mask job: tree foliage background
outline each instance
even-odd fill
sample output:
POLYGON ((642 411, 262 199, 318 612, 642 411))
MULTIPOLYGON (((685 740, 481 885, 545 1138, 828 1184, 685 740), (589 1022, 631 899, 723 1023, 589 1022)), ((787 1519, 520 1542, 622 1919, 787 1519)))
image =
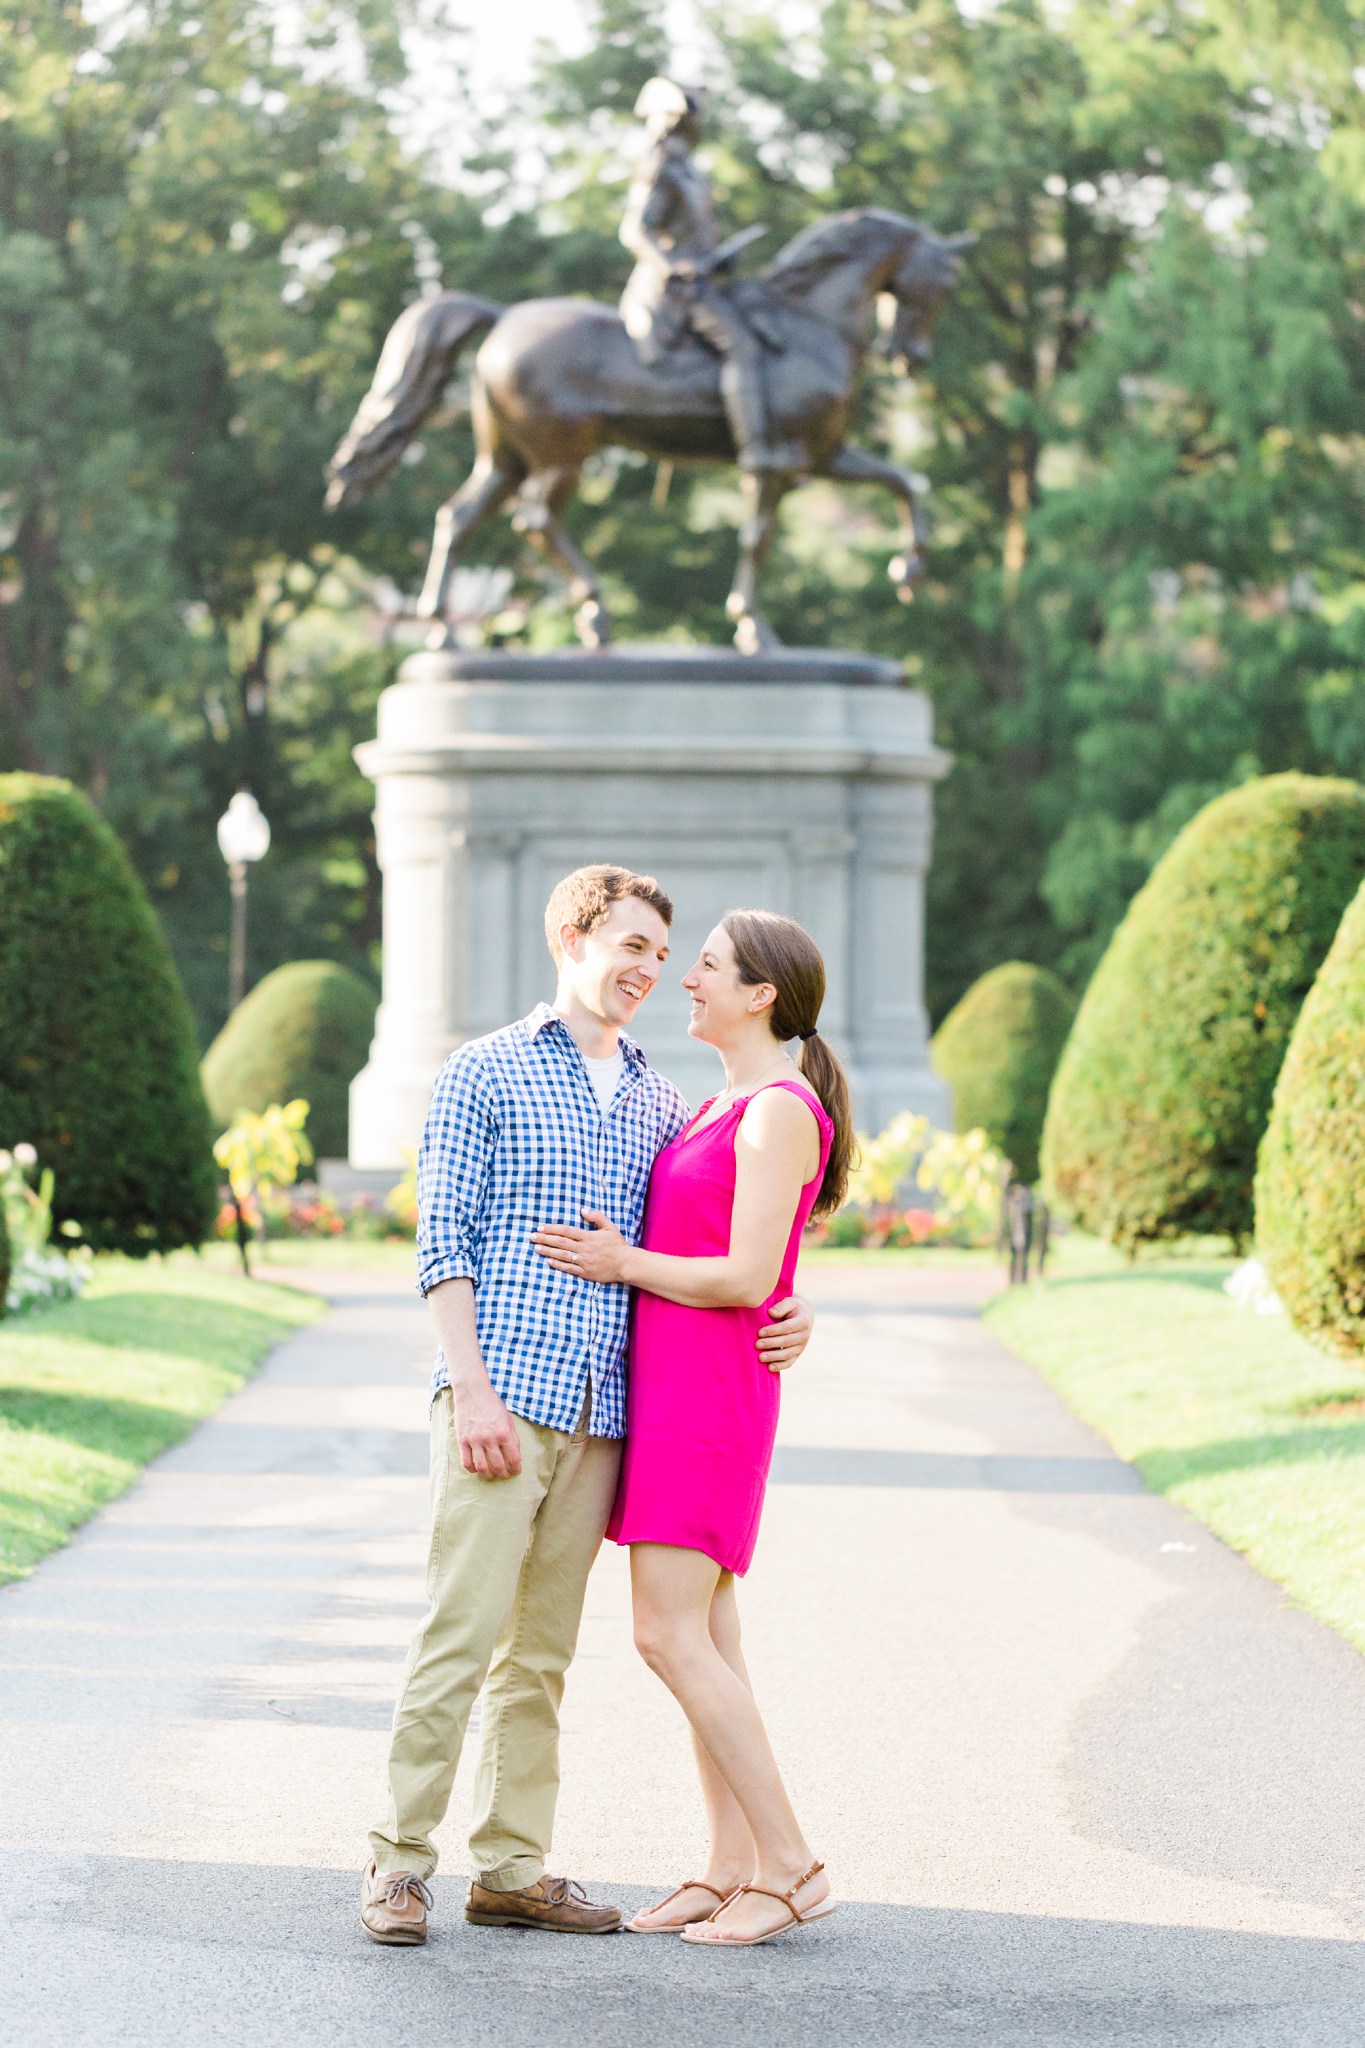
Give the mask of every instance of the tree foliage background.
MULTIPOLYGON (((768 222, 767 249, 821 212, 876 203, 979 235, 926 375, 911 387, 877 371, 858 430, 929 477, 935 536, 929 583, 907 611, 885 581, 892 509, 876 495, 815 485, 791 499, 766 605, 784 638, 892 653, 934 698, 939 732, 958 764, 940 792, 929 928, 931 1006, 939 1016, 976 975, 1002 958, 1033 958, 1080 986, 1133 892, 1183 823, 1218 789, 1281 768, 1365 774, 1365 155, 1358 0, 1255 4, 1010 0, 964 13, 947 0, 825 0, 798 33, 759 4, 710 14, 710 164, 726 226, 768 222)), ((374 971, 378 905, 366 785, 349 759, 402 652, 391 626, 420 579, 432 515, 471 457, 458 388, 410 463, 353 513, 324 515, 319 476, 401 304, 439 280, 505 300, 567 290, 614 298, 629 266, 615 236, 637 131, 629 112, 641 82, 670 61, 658 0, 594 0, 594 54, 542 66, 510 135, 465 96, 458 31, 438 0, 148 0, 134 12, 56 0, 0 0, 0 765, 73 775, 113 821, 152 891, 207 1036, 222 1019, 227 898, 211 826, 238 781, 251 780, 276 830, 257 882, 253 969, 326 954, 374 971), (431 151, 418 146, 411 71, 448 64, 448 116, 431 151)), ((653 468, 621 459, 587 477, 574 532, 601 566, 624 633, 721 640, 738 496, 730 472, 677 477, 666 507, 652 510, 653 468)), ((477 559, 517 566, 519 595, 494 626, 540 645, 569 637, 568 605, 501 524, 480 537, 477 559)))

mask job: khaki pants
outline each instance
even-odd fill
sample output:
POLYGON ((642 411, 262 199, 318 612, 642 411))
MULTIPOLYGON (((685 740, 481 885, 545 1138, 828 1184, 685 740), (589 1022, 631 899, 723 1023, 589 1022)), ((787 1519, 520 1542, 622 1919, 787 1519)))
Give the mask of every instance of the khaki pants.
POLYGON ((514 1890, 537 1882, 549 1851, 558 1786, 558 1715, 564 1675, 575 1648, 588 1575, 604 1533, 616 1486, 621 1444, 587 1435, 588 1408, 573 1435, 515 1417, 524 1462, 518 1478, 492 1481, 468 1473, 461 1466, 450 1389, 442 1389, 432 1409, 431 1470, 432 1518, 427 1583, 430 1608, 412 1643, 394 1717, 389 1760, 390 1812, 369 1838, 379 1873, 407 1870, 426 1878, 437 1865, 431 1835, 445 1816, 471 1707, 485 1683, 471 1850, 472 1869, 490 1890, 514 1890))

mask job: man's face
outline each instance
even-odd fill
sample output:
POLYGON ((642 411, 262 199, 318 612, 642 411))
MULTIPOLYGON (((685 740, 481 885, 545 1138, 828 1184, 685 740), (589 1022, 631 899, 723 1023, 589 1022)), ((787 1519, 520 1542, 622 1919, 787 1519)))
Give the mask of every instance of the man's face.
POLYGON ((571 997, 585 1012, 613 1026, 629 1028, 643 1000, 655 986, 669 953, 669 929, 656 909, 633 896, 613 902, 606 920, 588 935, 567 925, 559 933, 562 954, 560 973, 561 994, 571 997))

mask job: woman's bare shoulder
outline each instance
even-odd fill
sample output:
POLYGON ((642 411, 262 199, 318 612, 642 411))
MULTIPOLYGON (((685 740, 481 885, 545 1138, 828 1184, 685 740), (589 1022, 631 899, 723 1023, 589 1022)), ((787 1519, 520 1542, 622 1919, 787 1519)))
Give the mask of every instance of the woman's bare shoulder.
POLYGON ((740 1120, 740 1129, 745 1135, 754 1138, 805 1135, 812 1125, 818 1125, 812 1092, 808 1094, 804 1083, 798 1082, 794 1087, 775 1083, 756 1091, 747 1105, 740 1120))

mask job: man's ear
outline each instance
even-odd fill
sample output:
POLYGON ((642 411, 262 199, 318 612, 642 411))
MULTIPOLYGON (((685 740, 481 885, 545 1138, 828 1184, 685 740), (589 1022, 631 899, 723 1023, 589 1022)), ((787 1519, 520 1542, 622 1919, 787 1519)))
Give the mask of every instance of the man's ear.
POLYGON ((558 936, 561 953, 564 957, 577 960, 584 935, 576 925, 565 923, 560 926, 558 936))

